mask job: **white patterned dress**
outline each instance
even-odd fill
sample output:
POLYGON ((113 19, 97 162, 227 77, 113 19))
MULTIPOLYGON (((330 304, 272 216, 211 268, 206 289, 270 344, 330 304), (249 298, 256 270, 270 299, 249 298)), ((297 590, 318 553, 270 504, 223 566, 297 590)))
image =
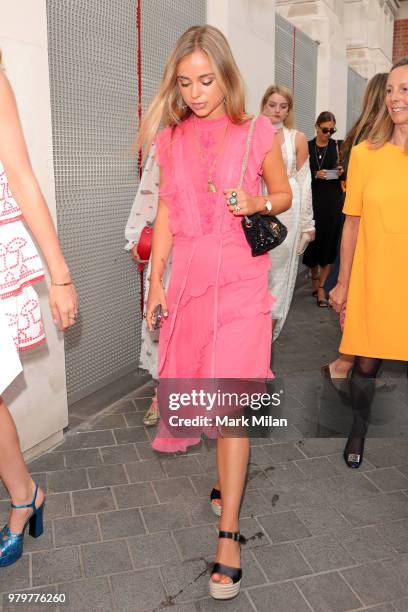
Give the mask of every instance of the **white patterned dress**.
POLYGON ((0 395, 22 369, 18 354, 45 341, 45 335, 38 297, 33 287, 33 283, 44 278, 44 272, 40 258, 32 240, 23 222, 22 212, 12 196, 3 166, 0 161, 0 395))

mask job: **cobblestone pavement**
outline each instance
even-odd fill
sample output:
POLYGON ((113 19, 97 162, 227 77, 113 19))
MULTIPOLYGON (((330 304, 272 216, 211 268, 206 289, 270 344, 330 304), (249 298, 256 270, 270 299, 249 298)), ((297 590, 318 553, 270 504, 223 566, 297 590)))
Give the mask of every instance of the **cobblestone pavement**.
MULTIPOLYGON (((243 587, 239 596, 231 602, 215 602, 208 597, 208 576, 216 545, 216 518, 209 507, 209 492, 216 479, 213 443, 203 443, 183 456, 165 456, 152 452, 148 438, 154 433, 142 427, 142 418, 152 393, 152 383, 146 383, 95 416, 81 422, 78 414, 71 416, 76 427, 67 433, 62 444, 30 464, 31 471, 47 492, 45 534, 36 541, 27 536, 24 556, 16 565, 0 570, 0 592, 65 593, 69 602, 59 610, 91 610, 99 612, 115 610, 151 611, 167 608, 173 612, 200 612, 218 610, 273 612, 333 612, 371 610, 378 612, 403 612, 408 610, 408 440, 369 438, 364 463, 359 471, 348 470, 341 458, 344 438, 302 437, 296 426, 272 439, 253 439, 249 475, 241 513, 241 531, 249 541, 242 547, 243 587)), ((285 329, 274 348, 274 370, 278 376, 286 375, 289 400, 303 407, 314 403, 312 389, 322 385, 317 369, 334 356, 339 334, 336 316, 327 310, 318 310, 306 286, 297 290, 295 302, 285 329)), ((3 610, 57 610, 52 604, 33 607, 26 605, 9 606, 3 596, 3 610)), ((406 387, 402 365, 385 364, 384 376, 399 377, 406 387)), ((4 520, 8 509, 7 492, 0 490, 0 511, 4 520)), ((308 435, 313 435, 313 420, 303 419, 309 427, 308 435)))

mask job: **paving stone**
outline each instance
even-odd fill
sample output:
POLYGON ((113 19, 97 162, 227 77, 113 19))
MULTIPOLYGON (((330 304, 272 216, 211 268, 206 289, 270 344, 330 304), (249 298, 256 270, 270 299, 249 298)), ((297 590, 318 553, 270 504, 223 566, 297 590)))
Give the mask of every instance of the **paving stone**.
POLYGON ((30 587, 30 562, 29 555, 24 554, 19 562, 10 566, 2 567, 0 571, 0 593, 9 593, 13 591, 17 591, 30 587))
POLYGON ((116 443, 115 442, 112 431, 77 432, 66 435, 62 444, 58 446, 57 451, 65 451, 89 448, 95 448, 101 446, 108 446, 116 443))
POLYGON ((393 607, 396 612, 407 612, 408 608, 408 598, 404 598, 397 601, 393 601, 393 607))
POLYGON ((358 528, 350 529, 349 533, 341 535, 338 539, 345 550, 354 558, 357 563, 363 563, 368 560, 372 561, 391 557, 396 555, 393 548, 389 543, 381 532, 381 527, 379 524, 378 528, 370 527, 358 528))
POLYGON ((271 457, 266 450, 273 446, 272 444, 263 446, 259 445, 259 446, 251 444, 250 451, 250 461, 255 464, 260 465, 269 465, 271 462, 271 457))
POLYGON ((108 580, 107 578, 97 578, 71 582, 61 583, 57 590, 66 594, 68 603, 61 607, 62 610, 72 610, 76 612, 88 611, 111 612, 114 608, 108 580))
POLYGON ((189 480, 191 481, 197 494, 201 496, 210 496, 210 493, 213 487, 216 482, 216 478, 211 474, 201 474, 197 475, 192 475, 189 480))
MULTIPOLYGON (((51 549, 54 548, 53 532, 51 520, 44 520, 44 531, 41 537, 35 538, 29 537, 25 537, 24 542, 24 551, 25 553, 51 549)), ((28 530, 26 532, 28 535, 28 530)))
POLYGON ((268 478, 272 483, 274 485, 286 485, 297 483, 304 482, 309 479, 307 477, 294 462, 288 462, 276 465, 273 470, 269 470, 267 473, 268 478))
POLYGON ((50 519, 59 517, 64 516, 72 516, 72 510, 69 493, 58 493, 56 494, 47 494, 46 501, 44 509, 44 518, 50 519))
POLYGON ((332 463, 325 457, 321 457, 317 458, 303 459, 294 463, 301 469, 304 474, 310 478, 327 478, 339 475, 340 473, 336 466, 332 463))
POLYGON ((316 457, 320 457, 329 455, 342 453, 345 445, 345 438, 309 438, 301 441, 298 445, 302 452, 306 454, 309 458, 316 457))
POLYGON ((197 497, 195 496, 183 499, 183 501, 179 500, 175 500, 174 505, 182 510, 188 517, 192 525, 201 525, 218 524, 219 519, 213 512, 210 505, 209 494, 204 497, 197 497))
POLYGON ((132 569, 131 559, 130 558, 127 545, 124 540, 112 541, 94 544, 89 544, 81 546, 81 551, 85 575, 87 577, 92 577, 127 571, 132 569))
POLYGON ((336 503, 336 507, 349 521, 354 526, 367 526, 373 524, 406 518, 408 517, 408 498, 400 492, 395 493, 380 494, 375 497, 357 500, 353 502, 340 502, 336 503))
POLYGON ((57 548, 65 546, 98 541, 101 539, 99 534, 95 515, 91 515, 87 516, 58 519, 54 520, 54 528, 55 544, 57 548))
POLYGON ((99 417, 94 421, 92 423, 91 429, 96 431, 97 430, 111 430, 126 427, 127 425, 126 421, 124 416, 120 414, 113 414, 99 417))
POLYGON ((215 553, 217 545, 217 531, 211 526, 203 526, 201 527, 185 528, 181 530, 172 532, 183 560, 185 560, 202 557, 206 557, 211 558, 215 553))
POLYGON ((35 553, 32 554, 32 580, 34 586, 53 584, 60 582, 71 581, 82 577, 79 555, 79 551, 77 547, 65 547, 60 549, 35 553))
POLYGON ((353 474, 353 478, 343 475, 319 481, 314 481, 304 485, 299 485, 304 487, 306 493, 307 487, 311 488, 320 485, 320 492, 321 500, 333 505, 339 502, 345 502, 354 501, 357 499, 376 496, 380 492, 376 485, 371 482, 366 476, 366 474, 353 474))
POLYGON ((173 503, 167 503, 154 506, 150 506, 141 509, 143 516, 149 532, 153 533, 161 531, 166 531, 185 528, 190 526, 187 513, 175 504, 173 503))
POLYGON ((280 443, 276 443, 265 446, 265 451, 268 455, 273 464, 281 463, 298 459, 305 459, 304 455, 296 446, 294 442, 282 442, 280 443))
POLYGON ((155 567, 172 562, 178 562, 180 559, 175 543, 170 533, 156 533, 158 534, 141 535, 128 538, 128 542, 135 569, 143 569, 149 567, 155 567))
POLYGON ((184 476, 188 476, 202 473, 203 471, 202 467, 196 456, 192 455, 188 456, 179 457, 162 461, 162 465, 164 470, 169 478, 174 477, 184 476))
POLYGON ((341 576, 336 572, 332 572, 300 579, 297 579, 296 582, 303 594, 312 607, 313 612, 341 612, 361 607, 361 603, 341 576))
POLYGON ((126 469, 131 483, 140 482, 144 482, 152 480, 161 480, 166 476, 163 470, 160 462, 155 459, 150 460, 128 463, 126 465, 126 469))
POLYGON ((346 570, 342 570, 341 574, 366 606, 373 605, 401 598, 408 594, 408 584, 402 584, 398 576, 395 571, 395 562, 390 569, 382 562, 374 562, 358 566, 352 569, 346 570))
POLYGON ((275 513, 271 515, 258 517, 260 523, 271 539, 273 543, 279 543, 304 538, 312 535, 305 525, 294 512, 290 511, 286 512, 275 513))
POLYGON ((395 468, 383 468, 367 473, 367 477, 378 487, 384 492, 388 492, 406 489, 408 488, 408 479, 400 472, 395 468))
POLYGON ((111 576, 111 580, 113 596, 116 605, 119 610, 132 610, 132 612, 145 612, 149 610, 159 609, 161 603, 166 602, 166 595, 160 577, 159 570, 149 569, 150 570, 139 571, 123 574, 118 574, 111 576))
POLYGON ((179 478, 173 478, 154 481, 153 485, 161 504, 175 499, 188 497, 194 494, 194 490, 190 480, 186 477, 181 477, 179 478))
POLYGON ((91 449, 86 449, 82 450, 70 451, 65 453, 66 465, 68 469, 71 468, 88 467, 92 466, 101 465, 102 461, 98 448, 93 448, 91 449))
POLYGON ((135 446, 138 456, 141 460, 149 459, 153 459, 153 458, 157 460, 159 456, 158 452, 153 450, 150 442, 136 442, 135 446))
POLYGON ((138 411, 134 410, 134 411, 130 413, 126 413, 124 416, 126 423, 128 427, 135 427, 143 426, 144 411, 138 411))
POLYGON ((297 546, 306 560, 312 567, 315 572, 322 572, 355 565, 355 560, 345 550, 332 535, 326 535, 324 536, 319 536, 307 539, 297 542, 297 546))
POLYGON ((378 468, 397 466, 406 463, 406 454, 404 450, 395 445, 391 446, 376 448, 368 448, 365 452, 365 456, 371 464, 378 468))
POLYGON ((296 513, 299 518, 313 535, 322 535, 334 532, 348 532, 351 526, 347 521, 336 509, 331 507, 326 504, 320 504, 322 505, 309 506, 305 508, 297 508, 296 513))
POLYGON ((98 515, 100 525, 103 539, 106 540, 136 535, 145 533, 145 529, 141 517, 139 510, 136 508, 131 508, 133 509, 118 510, 111 512, 105 512, 98 515))
MULTIPOLYGON (((222 612, 226 611, 237 612, 249 612, 252 608, 247 595, 244 591, 241 590, 240 594, 232 600, 215 600, 211 598, 202 599, 195 602, 195 609, 199 612, 222 612)), ((192 608, 188 609, 184 612, 192 612, 192 608)), ((172 612, 176 612, 172 607, 172 612)))
POLYGON ((304 599, 292 582, 278 584, 258 587, 248 591, 248 595, 253 602, 257 612, 310 612, 310 608, 306 603, 304 599))
POLYGON ((408 519, 402 519, 404 520, 389 522, 375 526, 378 532, 386 541, 389 544, 399 553, 408 553, 408 519))
POLYGON ((270 582, 276 582, 310 574, 312 572, 310 567, 306 562, 295 545, 291 543, 285 544, 276 544, 269 546, 262 547, 252 552, 267 576, 270 582))
POLYGON ((115 486, 112 490, 116 499, 119 508, 129 508, 142 506, 157 505, 158 500, 155 494, 151 482, 146 482, 144 483, 139 483, 127 485, 121 485, 115 486))
POLYGON ((109 510, 113 510, 115 507, 111 489, 109 488, 101 488, 99 489, 74 492, 72 495, 75 514, 79 515, 84 514, 92 514, 98 512, 103 512, 109 510))
POLYGON ((58 470, 65 469, 64 460, 63 455, 55 453, 46 453, 46 454, 32 461, 28 464, 28 468, 31 473, 42 472, 48 472, 58 470))
MULTIPOLYGON (((118 429, 113 430, 114 435, 116 441, 118 445, 122 444, 135 443, 147 443, 150 447, 150 442, 145 442, 148 440, 148 436, 144 427, 131 427, 118 429)), ((111 444, 115 442, 113 441, 111 444)))
POLYGON ((110 407, 109 408, 106 412, 108 414, 124 414, 130 412, 134 412, 135 410, 135 406, 132 400, 122 400, 118 402, 117 402, 110 407))
POLYGON ((88 481, 85 469, 75 469, 71 470, 67 470, 48 473, 47 477, 48 483, 48 492, 53 493, 72 491, 83 489, 88 489, 88 481))
POLYGON ((175 603, 180 603, 208 596, 208 583, 211 564, 202 559, 197 560, 174 563, 169 563, 160 569, 166 590, 169 596, 169 601, 175 601, 175 603))
POLYGON ((240 518, 263 515, 269 512, 271 508, 269 503, 265 499, 264 497, 259 491, 250 489, 245 492, 241 506, 240 511, 240 518))
POLYGON ((136 450, 133 444, 127 444, 129 445, 122 444, 124 445, 117 445, 110 447, 101 448, 101 452, 103 459, 104 464, 111 464, 126 463, 139 460, 136 450))
POLYGON ((128 482, 124 468, 120 463, 115 465, 108 465, 97 467, 92 467, 88 469, 88 472, 91 485, 93 488, 111 485, 123 484, 128 482))

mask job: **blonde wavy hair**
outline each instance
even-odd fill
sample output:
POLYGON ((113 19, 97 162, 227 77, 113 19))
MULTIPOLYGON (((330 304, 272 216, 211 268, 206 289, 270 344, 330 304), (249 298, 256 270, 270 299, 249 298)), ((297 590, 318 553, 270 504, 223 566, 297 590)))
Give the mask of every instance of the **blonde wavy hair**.
POLYGON ((362 110, 360 115, 348 132, 342 144, 340 154, 343 167, 347 169, 350 153, 353 146, 366 139, 371 131, 378 116, 384 105, 386 85, 388 76, 388 73, 378 73, 371 78, 366 87, 362 104, 362 110))
POLYGON ((159 89, 143 117, 135 143, 135 147, 137 151, 143 150, 145 157, 155 137, 160 125, 174 127, 190 116, 192 112, 190 108, 184 106, 177 82, 177 68, 181 60, 195 51, 200 50, 207 54, 213 67, 217 82, 225 97, 225 105, 226 113, 234 124, 241 123, 249 118, 245 110, 245 101, 243 81, 226 38, 218 29, 212 26, 192 26, 180 37, 167 60, 159 89))
MULTIPOLYGON (((394 130, 394 124, 388 112, 385 102, 385 90, 384 92, 383 101, 380 110, 372 128, 367 138, 369 145, 374 149, 382 148, 392 137, 394 130)), ((405 57, 394 64, 391 69, 389 74, 398 67, 408 67, 408 57, 405 57)), ((408 137, 405 142, 404 151, 408 156, 408 137)))
POLYGON ((264 113, 264 110, 270 96, 274 94, 278 94, 285 98, 289 106, 288 115, 284 122, 285 127, 292 129, 295 127, 293 105, 293 97, 291 91, 287 87, 279 85, 272 85, 267 88, 264 94, 262 99, 260 109, 261 113, 264 113))

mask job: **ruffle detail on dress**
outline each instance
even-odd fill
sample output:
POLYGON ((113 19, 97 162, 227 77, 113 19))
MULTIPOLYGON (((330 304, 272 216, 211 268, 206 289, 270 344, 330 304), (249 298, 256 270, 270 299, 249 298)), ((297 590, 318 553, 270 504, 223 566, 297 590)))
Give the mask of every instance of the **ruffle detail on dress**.
POLYGON ((0 161, 0 224, 7 223, 17 220, 22 219, 22 214, 20 209, 18 205, 14 199, 10 191, 6 175, 2 165, 0 161))
POLYGON ((19 294, 6 298, 2 298, 2 306, 15 346, 19 352, 29 349, 45 341, 45 334, 38 296, 32 286, 25 286, 19 294))

